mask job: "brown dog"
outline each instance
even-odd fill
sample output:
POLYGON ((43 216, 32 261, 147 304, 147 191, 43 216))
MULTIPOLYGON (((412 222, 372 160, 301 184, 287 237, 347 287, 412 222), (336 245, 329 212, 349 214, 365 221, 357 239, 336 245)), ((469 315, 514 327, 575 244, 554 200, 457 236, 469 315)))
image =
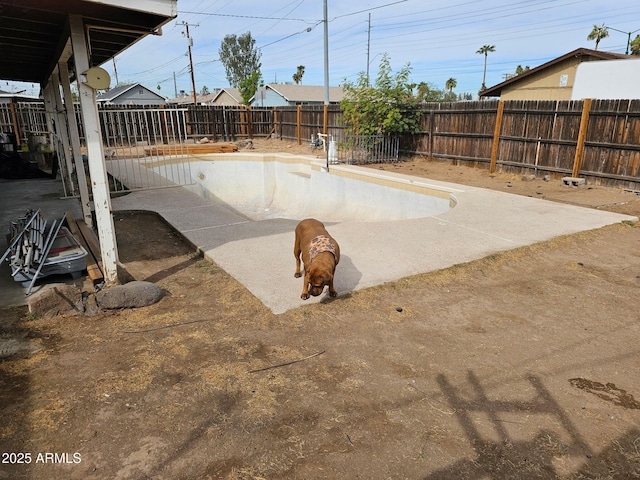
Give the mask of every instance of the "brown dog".
POLYGON ((325 286, 329 285, 329 295, 336 298, 337 294, 333 284, 335 269, 340 259, 340 249, 338 243, 329 234, 322 223, 315 219, 305 219, 298 224, 295 231, 294 256, 296 260, 296 271, 294 275, 297 279, 302 276, 300 258, 301 253, 304 266, 304 284, 301 296, 303 300, 309 299, 309 295, 318 296, 323 292, 325 286))

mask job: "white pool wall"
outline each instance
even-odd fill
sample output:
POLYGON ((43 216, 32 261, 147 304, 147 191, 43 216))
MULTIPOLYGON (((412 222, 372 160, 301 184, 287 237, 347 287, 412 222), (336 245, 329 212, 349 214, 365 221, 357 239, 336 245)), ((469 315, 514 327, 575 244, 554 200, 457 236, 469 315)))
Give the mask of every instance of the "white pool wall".
POLYGON ((194 157, 197 161, 191 163, 191 174, 195 182, 191 189, 203 197, 214 196, 251 219, 283 218, 296 219, 314 216, 328 222, 349 221, 391 221, 426 217, 441 214, 454 207, 456 203, 455 192, 438 186, 393 177, 387 172, 377 172, 372 169, 342 165, 329 165, 328 172, 325 163, 312 157, 281 154, 260 154, 244 153, 218 154, 194 157))

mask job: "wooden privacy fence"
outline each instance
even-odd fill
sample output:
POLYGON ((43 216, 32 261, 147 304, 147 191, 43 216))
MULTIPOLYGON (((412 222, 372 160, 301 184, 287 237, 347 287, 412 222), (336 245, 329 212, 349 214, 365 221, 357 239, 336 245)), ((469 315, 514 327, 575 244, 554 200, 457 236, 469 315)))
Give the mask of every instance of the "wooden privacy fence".
POLYGON ((588 100, 580 101, 490 101, 429 104, 424 106, 421 117, 422 133, 404 138, 401 147, 406 151, 431 157, 473 164, 485 164, 493 172, 499 167, 506 171, 574 177, 585 177, 589 183, 621 187, 635 190, 640 189, 640 100, 588 100))
POLYGON ((311 141, 311 136, 320 132, 336 135, 343 131, 342 123, 342 112, 339 105, 304 105, 281 107, 201 106, 189 106, 186 125, 190 126, 189 136, 196 137, 205 136, 215 140, 232 141, 244 138, 273 136, 280 139, 296 141, 301 144, 311 141))
MULTIPOLYGON (((640 190, 640 100, 538 101, 486 101, 424 104, 420 108, 421 132, 401 138, 400 150, 407 154, 421 154, 432 158, 485 166, 492 171, 499 169, 515 172, 584 178, 590 183, 640 190)), ((232 141, 255 137, 273 137, 305 144, 318 132, 340 137, 345 133, 340 105, 300 105, 288 107, 253 107, 191 106, 184 110, 184 127, 178 128, 184 139, 198 140, 204 137, 220 141, 232 141)), ((18 133, 20 138, 47 132, 43 104, 0 104, 0 129, 7 133, 18 133)), ((166 122, 167 115, 140 115, 147 122, 166 122)), ((114 107, 101 107, 103 125, 113 123, 108 112, 114 107)), ((167 125, 146 125, 145 131, 165 131, 167 125)), ((105 143, 113 143, 114 139, 105 139, 105 143)))

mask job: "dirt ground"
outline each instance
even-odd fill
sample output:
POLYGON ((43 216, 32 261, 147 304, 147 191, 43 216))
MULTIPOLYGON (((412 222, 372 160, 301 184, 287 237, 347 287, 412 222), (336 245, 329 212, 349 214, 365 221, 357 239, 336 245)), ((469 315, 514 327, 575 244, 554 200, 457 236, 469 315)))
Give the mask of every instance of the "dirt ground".
MULTIPOLYGON (((0 335, 16 339, 22 348, 0 352, 0 479, 627 479, 640 478, 640 327, 638 305, 640 278, 640 227, 626 222, 491 256, 481 260, 355 292, 341 292, 339 298, 274 315, 227 273, 202 258, 154 213, 119 212, 115 221, 121 260, 136 279, 152 281, 167 291, 164 299, 148 308, 46 318, 31 316, 24 307, 1 310, 0 335)), ((634 192, 602 187, 565 188, 559 179, 525 181, 516 176, 417 158, 390 165, 372 167, 626 213, 640 216, 640 197, 634 192)), ((309 152, 309 147, 271 140, 254 142, 254 149, 309 152)))

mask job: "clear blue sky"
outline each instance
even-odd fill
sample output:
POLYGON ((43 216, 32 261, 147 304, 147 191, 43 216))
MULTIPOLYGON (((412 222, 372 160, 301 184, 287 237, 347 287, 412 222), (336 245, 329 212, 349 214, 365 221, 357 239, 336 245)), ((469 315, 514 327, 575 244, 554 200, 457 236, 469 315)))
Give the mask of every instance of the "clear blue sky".
MULTIPOLYGON (((346 79, 354 81, 359 73, 366 71, 368 52, 370 75, 375 78, 382 53, 388 53, 394 71, 410 62, 413 82, 426 81, 443 90, 448 77, 457 79, 456 93, 469 92, 475 96, 482 82, 483 56, 475 52, 485 44, 495 45, 495 52, 489 54, 486 85, 491 86, 500 82, 519 65, 534 67, 580 47, 594 48, 595 42, 586 39, 594 24, 610 26, 610 36, 601 41, 599 50, 625 53, 627 33, 638 30, 631 38, 640 33, 640 2, 629 0, 530 0, 520 1, 408 0, 404 1, 328 0, 329 60, 330 85, 338 85, 346 79)), ((305 65, 303 85, 322 85, 324 80, 323 61, 323 0, 178 0, 178 18, 165 26, 162 37, 149 36, 116 58, 117 77, 120 82, 140 82, 167 97, 173 97, 176 90, 191 91, 184 22, 188 23, 192 39, 196 90, 228 86, 224 69, 217 54, 224 35, 251 32, 261 53, 262 72, 265 83, 291 82, 298 65, 305 65)), ((113 62, 102 65, 111 73, 113 87, 116 79, 113 62)), ((27 84, 27 93, 38 94, 39 87, 27 84)), ((16 87, 2 82, 0 89, 8 90, 16 87)))

